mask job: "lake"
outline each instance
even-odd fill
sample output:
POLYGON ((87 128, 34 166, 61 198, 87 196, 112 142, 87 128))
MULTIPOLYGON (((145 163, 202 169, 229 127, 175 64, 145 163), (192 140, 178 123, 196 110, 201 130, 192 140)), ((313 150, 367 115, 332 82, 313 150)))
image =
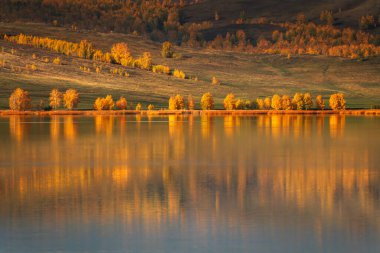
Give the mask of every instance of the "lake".
POLYGON ((321 116, 284 115, 234 116, 140 116, 104 116, 82 117, 70 116, 28 117, 16 116, 0 117, 0 252, 58 253, 149 252, 358 252, 380 252, 380 117, 346 116, 335 115, 321 116))

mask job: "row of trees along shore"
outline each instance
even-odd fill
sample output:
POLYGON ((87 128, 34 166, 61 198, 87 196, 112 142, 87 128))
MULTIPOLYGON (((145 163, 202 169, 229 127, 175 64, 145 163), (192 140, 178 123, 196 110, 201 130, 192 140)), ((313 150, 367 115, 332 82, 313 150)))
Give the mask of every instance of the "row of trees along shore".
MULTIPOLYGON (((318 95, 315 99, 315 104, 310 93, 296 93, 292 98, 286 94, 281 96, 276 94, 271 97, 262 98, 258 98, 254 101, 238 99, 230 92, 224 99, 223 104, 225 110, 246 110, 250 109, 267 110, 310 110, 314 108, 321 110, 325 110, 325 103, 322 96, 318 95)), ((69 110, 76 109, 80 101, 78 92, 74 89, 69 89, 62 93, 58 89, 54 89, 50 92, 49 101, 49 105, 45 107, 43 102, 40 103, 39 109, 50 110, 56 110, 63 107, 69 110)), ((11 110, 18 111, 30 110, 32 107, 32 100, 28 92, 20 88, 16 88, 12 93, 9 99, 9 106, 11 110)), ((128 103, 126 98, 122 96, 115 102, 110 94, 105 97, 98 97, 95 101, 93 107, 96 110, 111 110, 115 109, 124 110, 128 109, 128 103)), ((188 95, 186 103, 182 95, 178 94, 169 98, 168 110, 193 110, 197 107, 192 95, 188 95)), ((342 110, 346 109, 346 102, 342 93, 335 93, 330 96, 329 101, 329 107, 333 110, 342 110)), ((202 110, 211 110, 215 108, 215 103, 211 93, 207 92, 202 95, 199 105, 202 110)), ((143 109, 141 103, 138 103, 134 109, 139 110, 143 109)), ((148 110, 155 110, 154 104, 149 104, 147 107, 148 110)))

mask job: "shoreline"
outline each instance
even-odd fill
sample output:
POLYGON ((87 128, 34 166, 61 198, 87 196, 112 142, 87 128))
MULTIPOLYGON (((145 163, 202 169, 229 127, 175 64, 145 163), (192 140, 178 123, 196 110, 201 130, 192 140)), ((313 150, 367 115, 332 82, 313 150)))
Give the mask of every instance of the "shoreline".
POLYGON ((0 116, 10 116, 14 115, 27 116, 44 116, 67 115, 78 116, 117 115, 150 115, 154 116, 167 115, 213 115, 218 116, 231 115, 242 116, 265 115, 349 115, 380 116, 380 109, 350 109, 346 110, 337 111, 329 110, 302 110, 304 111, 296 110, 150 110, 143 110, 139 111, 133 110, 113 110, 107 111, 85 110, 67 110, 45 111, 22 111, 0 110, 0 116))

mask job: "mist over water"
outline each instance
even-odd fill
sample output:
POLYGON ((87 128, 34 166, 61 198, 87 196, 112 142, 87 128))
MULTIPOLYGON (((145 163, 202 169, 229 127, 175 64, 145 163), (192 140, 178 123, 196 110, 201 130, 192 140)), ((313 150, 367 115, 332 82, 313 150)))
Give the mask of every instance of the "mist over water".
POLYGON ((244 116, 166 116, 160 117, 124 116, 105 116, 83 117, 70 116, 32 117, 12 116, 0 118, 0 252, 208 252, 380 252, 380 158, 379 154, 380 128, 380 117, 280 115, 244 116))

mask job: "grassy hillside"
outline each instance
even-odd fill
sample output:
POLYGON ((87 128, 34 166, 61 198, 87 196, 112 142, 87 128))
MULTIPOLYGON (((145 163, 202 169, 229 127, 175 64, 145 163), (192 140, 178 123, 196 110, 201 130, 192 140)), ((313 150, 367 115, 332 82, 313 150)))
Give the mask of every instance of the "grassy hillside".
POLYGON ((171 76, 157 74, 139 69, 125 68, 131 77, 124 77, 114 76, 109 73, 109 69, 115 67, 110 64, 103 64, 102 73, 98 74, 94 71, 93 61, 61 55, 47 51, 26 46, 17 45, 1 40, 0 45, 3 49, 0 55, 0 60, 6 60, 5 68, 0 68, 0 108, 6 108, 8 96, 15 87, 19 87, 29 90, 35 104, 41 99, 47 99, 50 89, 57 88, 63 90, 72 87, 78 89, 81 94, 81 108, 91 108, 96 97, 110 94, 117 98, 122 95, 134 103, 141 102, 145 105, 152 103, 159 107, 166 107, 169 96, 179 93, 185 96, 192 94, 197 101, 204 92, 211 92, 216 98, 217 106, 221 107, 222 100, 228 92, 232 92, 238 97, 252 100, 256 98, 276 93, 293 95, 295 91, 310 92, 315 96, 319 94, 326 95, 339 91, 345 93, 347 98, 349 107, 369 107, 375 104, 380 104, 380 61, 378 57, 363 61, 321 56, 299 56, 288 59, 282 56, 262 55, 252 55, 241 53, 233 53, 183 47, 175 49, 183 56, 177 59, 165 59, 160 56, 161 44, 153 42, 137 36, 113 33, 99 33, 91 31, 81 31, 77 32, 62 28, 33 23, 0 23, 0 33, 16 34, 23 33, 72 41, 77 42, 82 39, 88 39, 97 47, 108 51, 113 43, 127 42, 134 56, 138 56, 145 51, 151 52, 154 64, 165 64, 173 68, 184 70, 186 74, 198 77, 198 81, 192 80, 181 80, 171 76), (211 85, 211 76, 215 76, 223 83, 220 85, 211 85), (52 63, 53 59, 58 56, 62 59, 63 65, 56 65, 52 63), (24 66, 34 64, 38 67, 36 71, 26 70, 24 66), (81 66, 89 67, 92 71, 88 73, 80 70, 81 66), (49 64, 42 61, 43 57, 49 57, 49 64))

